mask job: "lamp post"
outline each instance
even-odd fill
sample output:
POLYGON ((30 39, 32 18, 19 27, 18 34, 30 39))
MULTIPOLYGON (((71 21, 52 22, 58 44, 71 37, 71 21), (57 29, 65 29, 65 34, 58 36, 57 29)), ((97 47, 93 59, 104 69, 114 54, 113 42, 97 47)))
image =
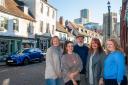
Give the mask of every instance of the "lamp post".
POLYGON ((108 10, 108 31, 107 35, 109 39, 110 37, 110 33, 111 25, 110 27, 111 23, 111 19, 110 21, 111 14, 110 16, 110 10, 111 6, 110 5, 110 1, 107 2, 108 10))

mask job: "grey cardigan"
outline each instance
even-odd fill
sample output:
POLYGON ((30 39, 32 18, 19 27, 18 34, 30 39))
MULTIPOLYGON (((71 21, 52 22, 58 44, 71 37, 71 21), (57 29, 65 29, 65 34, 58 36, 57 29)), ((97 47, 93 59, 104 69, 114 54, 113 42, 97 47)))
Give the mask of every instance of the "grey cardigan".
MULTIPOLYGON (((99 84, 99 79, 103 77, 103 65, 105 57, 105 52, 101 53, 100 54, 98 53, 95 54, 92 59, 92 67, 93 77, 93 81, 94 85, 99 85, 98 82, 99 84)), ((87 85, 91 85, 89 83, 89 63, 91 54, 89 53, 87 60, 86 69, 86 81, 87 85)))
POLYGON ((52 47, 48 48, 46 55, 46 64, 45 75, 45 79, 55 79, 61 77, 59 76, 62 76, 57 74, 61 74, 61 62, 62 52, 63 52, 61 48, 60 47, 50 46, 52 47))
MULTIPOLYGON (((74 53, 72 54, 67 54, 63 55, 61 60, 62 62, 62 68, 64 81, 65 83, 69 81, 70 80, 67 75, 69 73, 79 71, 80 72, 81 71, 83 67, 82 62, 78 54, 74 53), (75 63, 72 61, 71 56, 72 58, 73 56, 76 61, 75 63)), ((78 76, 74 79, 76 80, 80 80, 80 76, 78 73, 78 76)))

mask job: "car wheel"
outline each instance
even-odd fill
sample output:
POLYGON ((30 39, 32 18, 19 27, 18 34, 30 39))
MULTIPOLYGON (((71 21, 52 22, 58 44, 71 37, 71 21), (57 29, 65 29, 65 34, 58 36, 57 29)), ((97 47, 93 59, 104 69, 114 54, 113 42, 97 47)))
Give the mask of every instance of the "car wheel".
POLYGON ((27 58, 25 58, 23 62, 24 66, 25 65, 29 64, 29 59, 27 58))
POLYGON ((42 62, 44 59, 42 56, 39 60, 39 62, 42 62))

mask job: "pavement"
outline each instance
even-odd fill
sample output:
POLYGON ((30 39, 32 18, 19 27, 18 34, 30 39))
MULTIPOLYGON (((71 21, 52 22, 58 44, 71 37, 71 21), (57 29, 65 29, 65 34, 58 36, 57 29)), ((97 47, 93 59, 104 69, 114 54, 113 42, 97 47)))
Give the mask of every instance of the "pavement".
POLYGON ((4 62, 0 62, 0 66, 5 66, 7 64, 4 62))

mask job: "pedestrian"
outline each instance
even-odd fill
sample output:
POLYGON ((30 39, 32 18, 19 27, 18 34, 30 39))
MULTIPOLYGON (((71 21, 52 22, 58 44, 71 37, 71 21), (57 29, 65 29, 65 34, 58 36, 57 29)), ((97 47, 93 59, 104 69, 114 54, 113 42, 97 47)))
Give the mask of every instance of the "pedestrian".
POLYGON ((53 36, 55 37, 52 37, 51 42, 51 47, 49 48, 48 49, 46 53, 46 64, 45 75, 46 85, 62 85, 62 81, 61 68, 61 59, 63 51, 62 50, 60 46, 59 47, 60 43, 59 38, 57 36, 53 36))
POLYGON ((85 83, 85 74, 86 70, 85 69, 87 68, 85 68, 87 60, 88 52, 89 49, 88 48, 84 43, 84 36, 80 34, 76 36, 76 42, 77 42, 75 46, 74 47, 74 52, 78 54, 79 55, 81 59, 83 64, 83 68, 81 72, 80 73, 80 81, 81 79, 80 85, 85 85, 86 81, 85 83))
POLYGON ((64 48, 64 52, 61 60, 62 64, 63 77, 64 79, 65 85, 81 85, 79 84, 80 82, 80 72, 82 69, 82 62, 78 54, 74 53, 73 50, 73 42, 69 41, 65 42, 64 48))
POLYGON ((99 39, 95 38, 94 37, 91 41, 90 45, 89 52, 87 60, 86 69, 86 75, 87 83, 86 81, 87 84, 85 85, 103 85, 104 84, 103 79, 103 64, 104 66, 103 62, 104 64, 105 53, 102 47, 99 39))
POLYGON ((107 50, 108 52, 106 53, 108 53, 104 62, 104 77, 105 85, 127 85, 127 83, 122 82, 124 78, 125 74, 125 61, 124 57, 125 58, 123 53, 121 52, 118 44, 116 40, 114 39, 110 39, 108 40, 107 40, 106 44, 107 50))

